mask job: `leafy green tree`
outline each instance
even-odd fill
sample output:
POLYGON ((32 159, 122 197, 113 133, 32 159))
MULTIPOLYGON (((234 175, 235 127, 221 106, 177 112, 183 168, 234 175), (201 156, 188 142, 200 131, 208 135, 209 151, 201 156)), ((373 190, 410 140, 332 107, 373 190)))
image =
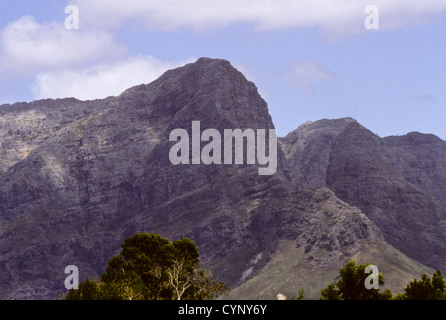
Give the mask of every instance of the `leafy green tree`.
POLYGON ((341 295, 339 289, 332 283, 330 283, 326 288, 321 290, 321 295, 320 300, 341 300, 341 295))
MULTIPOLYGON (((356 261, 353 260, 348 262, 345 266, 341 268, 339 272, 340 278, 336 283, 329 284, 326 288, 321 290, 321 300, 379 300, 390 299, 392 295, 389 289, 381 293, 379 288, 377 289, 367 289, 365 285, 366 278, 370 275, 364 271, 368 265, 364 264, 356 265, 356 261)), ((379 287, 384 284, 384 276, 379 272, 378 279, 379 287)))
POLYGON ((65 299, 74 300, 97 300, 101 299, 108 300, 168 300, 193 299, 198 300, 211 299, 217 295, 227 293, 228 289, 226 285, 213 279, 210 274, 199 266, 199 254, 198 249, 192 240, 185 238, 171 242, 167 239, 155 234, 139 233, 125 240, 121 247, 121 252, 109 260, 106 272, 97 280, 87 280, 79 285, 79 290, 70 290, 65 299))
POLYGON ((396 299, 403 300, 446 300, 446 284, 443 278, 441 271, 438 270, 433 273, 432 279, 427 274, 423 274, 419 280, 415 279, 408 284, 404 289, 404 293, 397 295, 396 299))
POLYGON ((302 290, 299 290, 297 294, 292 297, 291 300, 304 300, 305 296, 304 289, 300 289, 302 290))
POLYGON ((100 291, 99 289, 99 285, 97 281, 95 281, 87 279, 86 281, 79 283, 79 289, 75 290, 74 289, 70 290, 65 299, 70 300, 98 300, 100 291))

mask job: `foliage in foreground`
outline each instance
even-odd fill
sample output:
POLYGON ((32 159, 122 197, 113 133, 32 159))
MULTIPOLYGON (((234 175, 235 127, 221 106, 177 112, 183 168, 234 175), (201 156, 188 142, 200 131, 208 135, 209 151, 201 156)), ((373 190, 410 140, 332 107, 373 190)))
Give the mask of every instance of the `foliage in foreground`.
POLYGON ((226 285, 213 279, 210 274, 199 266, 199 253, 195 244, 192 240, 185 238, 171 242, 167 239, 155 234, 139 233, 125 240, 121 247, 121 252, 109 260, 106 271, 99 279, 82 281, 77 290, 71 289, 64 298, 67 300, 202 300, 211 299, 221 294, 226 294, 230 291, 226 285))
MULTIPOLYGON (((414 279, 404 288, 404 292, 393 296, 391 290, 380 291, 380 289, 367 289, 364 284, 367 276, 365 269, 368 265, 362 264, 357 266, 353 259, 340 269, 339 273, 340 279, 335 283, 330 283, 326 288, 321 290, 321 295, 320 300, 446 300, 446 284, 440 270, 434 272, 431 279, 427 274, 423 274, 420 280, 414 279)), ((384 278, 381 273, 378 276, 379 286, 384 286, 384 278)))
MULTIPOLYGON (((390 299, 392 295, 389 289, 381 293, 379 289, 367 289, 365 285, 366 278, 369 276, 365 271, 367 266, 366 264, 361 264, 357 266, 355 260, 352 260, 339 270, 340 279, 335 283, 329 284, 326 288, 321 290, 321 295, 320 300, 385 300, 390 299)), ((377 278, 379 286, 384 286, 384 277, 380 272, 377 278)))
POLYGON ((400 300, 446 300, 446 284, 443 278, 441 271, 437 269, 433 274, 431 279, 426 273, 422 275, 420 280, 415 279, 408 284, 404 289, 404 293, 396 295, 395 299, 400 300))

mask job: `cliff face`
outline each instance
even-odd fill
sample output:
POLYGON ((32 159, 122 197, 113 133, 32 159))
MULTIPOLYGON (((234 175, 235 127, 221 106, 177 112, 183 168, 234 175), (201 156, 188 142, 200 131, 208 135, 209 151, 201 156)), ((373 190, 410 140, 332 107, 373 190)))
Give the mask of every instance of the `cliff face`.
POLYGON ((446 243, 446 204, 445 200, 446 166, 446 142, 432 135, 416 133, 410 133, 404 136, 381 138, 375 135, 352 119, 324 120, 305 124, 281 140, 287 153, 289 169, 293 180, 309 187, 328 187, 342 200, 359 208, 372 221, 379 227, 388 243, 413 258, 433 268, 445 269, 446 243))
MULTIPOLYGON (((345 260, 371 247, 387 247, 386 240, 410 255, 419 243, 397 246, 398 239, 409 239, 416 219, 425 233, 413 231, 439 254, 435 258, 411 255, 432 266, 441 265, 442 245, 436 242, 442 240, 443 203, 441 198, 445 158, 427 163, 416 145, 409 145, 405 140, 379 139, 358 125, 353 119, 325 120, 302 126, 279 141, 277 153, 277 172, 273 175, 258 175, 259 164, 218 165, 172 164, 168 153, 175 143, 168 139, 173 129, 183 129, 192 134, 192 121, 200 121, 201 129, 214 128, 223 134, 224 129, 274 129, 267 106, 254 85, 226 61, 203 58, 194 63, 167 72, 154 82, 129 89, 117 97, 84 102, 73 99, 39 101, 32 103, 0 106, 0 298, 27 299, 38 298, 51 299, 64 292, 65 265, 77 265, 82 279, 94 277, 104 272, 107 261, 118 252, 122 241, 136 232, 154 232, 173 239, 189 236, 199 247, 201 261, 220 279, 235 287, 261 274, 279 254, 285 242, 301 252, 299 263, 312 273, 339 268, 345 260), (387 200, 379 192, 392 196, 408 192, 417 196, 410 220, 401 219, 401 212, 409 199, 387 200), (380 191, 383 178, 393 181, 380 191), (427 215, 417 209, 433 208, 427 215), (372 152, 370 143, 381 152, 372 152), (408 169, 417 166, 417 173, 408 169), (404 189, 398 191, 399 181, 404 189), (386 229, 387 221, 394 223, 386 229), (374 184, 368 189, 370 178, 374 184)), ((422 145, 441 158, 445 142, 437 139, 432 146, 422 145)), ((287 285, 294 288, 300 285, 298 277, 287 285)), ((315 290, 325 285, 327 280, 312 286, 315 290)))
POLYGON ((326 181, 328 186, 343 200, 360 208, 380 229, 389 243, 411 257, 431 267, 446 270, 446 206, 443 190, 446 179, 445 155, 446 143, 435 137, 416 133, 405 136, 380 139, 358 124, 348 127, 335 141, 332 147, 326 181))

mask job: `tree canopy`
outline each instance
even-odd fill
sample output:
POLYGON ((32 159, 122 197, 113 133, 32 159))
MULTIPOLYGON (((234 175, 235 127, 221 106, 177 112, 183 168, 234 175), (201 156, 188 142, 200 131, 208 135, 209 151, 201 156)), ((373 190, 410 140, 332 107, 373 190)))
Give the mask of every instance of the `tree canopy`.
POLYGON ((427 274, 423 274, 419 280, 415 279, 408 284, 404 289, 404 293, 398 294, 395 298, 399 300, 446 300, 446 284, 443 278, 443 276, 440 270, 436 270, 433 274, 431 279, 427 274))
MULTIPOLYGON (((365 271, 367 265, 363 264, 357 266, 355 261, 352 260, 339 270, 339 280, 335 283, 331 283, 325 288, 321 290, 321 295, 320 300, 411 300, 446 300, 446 283, 440 270, 435 271, 431 277, 424 273, 419 280, 415 279, 407 284, 403 292, 393 296, 390 290, 381 291, 378 289, 367 289, 365 285, 367 274, 365 271)), ((384 285, 384 276, 380 273, 378 274, 379 287, 384 285)))
POLYGON ((199 254, 198 249, 192 240, 185 238, 171 242, 158 234, 138 233, 123 242, 120 253, 109 260, 106 271, 98 280, 87 280, 79 284, 79 288, 70 290, 64 298, 68 300, 110 300, 114 299, 123 300, 198 300, 211 299, 218 295, 227 293, 228 289, 226 285, 213 279, 208 271, 201 268, 199 264, 199 254))
MULTIPOLYGON (((353 260, 348 262, 345 266, 340 269, 339 274, 339 280, 335 283, 329 284, 326 288, 321 290, 321 295, 320 300, 382 300, 389 299, 392 295, 389 289, 381 293, 379 288, 372 288, 368 289, 365 285, 366 280, 369 274, 365 272, 368 265, 364 264, 356 265, 356 261, 353 260)), ((377 279, 379 286, 384 286, 384 276, 379 272, 377 279)))

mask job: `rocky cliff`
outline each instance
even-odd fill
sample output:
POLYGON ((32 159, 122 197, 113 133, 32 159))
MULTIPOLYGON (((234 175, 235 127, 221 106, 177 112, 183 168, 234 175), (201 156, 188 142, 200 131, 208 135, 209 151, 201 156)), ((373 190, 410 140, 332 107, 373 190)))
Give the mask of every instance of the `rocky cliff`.
POLYGON ((103 274, 107 261, 118 252, 123 239, 137 232, 154 232, 173 239, 189 236, 199 247, 201 262, 211 269, 216 277, 230 284, 234 290, 234 297, 274 298, 278 291, 288 287, 290 291, 307 284, 314 295, 335 277, 335 271, 350 257, 377 258, 395 279, 410 279, 429 269, 421 264, 444 268, 444 196, 441 191, 445 181, 444 142, 434 137, 415 134, 404 137, 378 138, 352 119, 324 120, 303 125, 279 141, 277 172, 273 175, 258 175, 259 164, 218 165, 172 164, 169 160, 169 151, 176 142, 168 141, 171 130, 181 128, 192 134, 191 121, 200 121, 202 129, 274 129, 266 103, 258 93, 256 87, 226 61, 203 58, 194 63, 167 72, 156 81, 129 89, 117 97, 83 102, 75 99, 49 100, 0 106, 0 298, 19 299, 53 299, 64 292, 65 265, 77 265, 82 279, 103 274), (263 287, 254 291, 246 288, 262 279, 263 287), (308 280, 316 274, 325 275, 313 281, 308 280), (432 157, 425 160, 426 151, 432 157))

